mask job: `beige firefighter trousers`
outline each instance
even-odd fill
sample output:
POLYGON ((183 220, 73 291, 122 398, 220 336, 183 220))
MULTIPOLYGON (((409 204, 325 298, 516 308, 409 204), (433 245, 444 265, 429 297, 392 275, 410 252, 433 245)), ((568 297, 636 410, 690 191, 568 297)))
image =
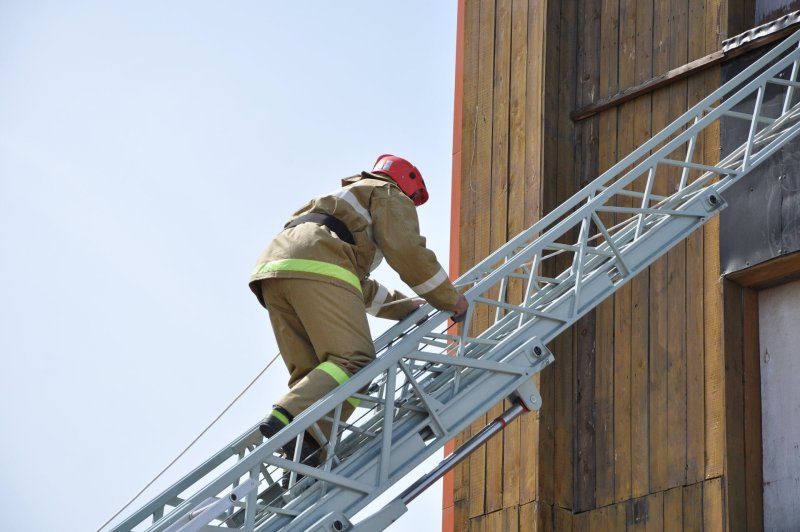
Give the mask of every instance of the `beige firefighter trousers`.
MULTIPOLYGON (((323 281, 294 278, 268 278, 260 282, 262 296, 267 308, 278 347, 290 375, 288 392, 274 403, 296 416, 324 395, 346 381, 354 373, 375 359, 375 353, 363 298, 349 290, 323 281)), ((343 405, 342 421, 349 417, 357 403, 353 398, 343 405)), ((331 425, 320 423, 320 428, 328 440, 331 425)))

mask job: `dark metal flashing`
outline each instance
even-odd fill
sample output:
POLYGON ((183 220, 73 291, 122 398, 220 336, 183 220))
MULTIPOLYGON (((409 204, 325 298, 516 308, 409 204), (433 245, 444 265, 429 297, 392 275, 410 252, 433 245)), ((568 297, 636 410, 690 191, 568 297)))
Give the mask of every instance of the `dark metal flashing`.
MULTIPOLYGON (((773 21, 763 24, 723 41, 722 50, 723 54, 727 54, 728 52, 752 42, 757 42, 790 28, 800 23, 800 11, 795 11, 773 21)), ((766 44, 762 42, 760 45, 766 44)), ((766 42, 773 42, 771 40, 766 42)))

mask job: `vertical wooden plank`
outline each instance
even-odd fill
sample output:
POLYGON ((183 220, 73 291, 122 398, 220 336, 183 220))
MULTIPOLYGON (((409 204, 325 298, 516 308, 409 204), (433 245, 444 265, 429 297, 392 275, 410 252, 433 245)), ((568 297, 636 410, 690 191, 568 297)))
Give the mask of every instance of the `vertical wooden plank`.
POLYGON ((464 498, 465 499, 455 500, 454 505, 454 523, 453 532, 463 532, 469 530, 469 503, 468 499, 464 498))
POLYGON ((519 532, 535 532, 538 530, 537 526, 539 510, 538 502, 528 502, 530 503, 520 505, 518 515, 518 528, 519 532))
POLYGON ((504 511, 495 511, 497 512, 488 513, 485 517, 485 528, 486 532, 506 532, 503 527, 504 523, 504 511))
MULTIPOLYGON (((724 454, 723 386, 724 370, 723 342, 721 321, 722 311, 722 291, 720 279, 719 246, 719 218, 715 217, 703 227, 703 248, 704 268, 703 293, 704 387, 705 454, 704 475, 706 479, 715 479, 703 484, 703 512, 704 530, 723 530, 721 481, 717 478, 723 474, 724 454)), ((722 0, 706 0, 703 25, 705 29, 705 54, 720 49, 722 40, 728 37, 725 10, 728 4, 722 0)), ((716 161, 720 147, 720 127, 716 125, 705 130, 703 150, 705 161, 716 161)), ((709 94, 720 86, 720 67, 713 67, 702 74, 705 84, 705 94, 709 94)))
POLYGON ((574 338, 573 329, 569 328, 554 341, 555 353, 562 355, 554 365, 555 382, 554 399, 554 414, 553 425, 554 429, 553 476, 553 488, 554 502, 558 507, 573 508, 574 450, 574 380, 573 365, 574 338))
POLYGON ((705 22, 707 30, 705 35, 706 43, 706 53, 710 53, 717 50, 721 49, 722 41, 736 34, 730 32, 727 23, 727 17, 728 1, 724 0, 706 0, 705 22))
MULTIPOLYGON (((451 229, 449 270, 452 277, 462 273, 462 258, 461 241, 465 238, 461 231, 464 209, 462 205, 462 176, 463 164, 462 160, 465 150, 463 138, 464 116, 464 99, 466 63, 465 57, 466 13, 466 0, 458 0, 455 87, 454 103, 452 191, 451 208, 451 229)), ((443 501, 442 532, 454 532, 456 523, 455 507, 456 487, 463 482, 462 473, 464 469, 463 463, 447 473, 443 479, 443 501)), ((462 435, 457 435, 454 439, 446 443, 444 449, 445 455, 450 454, 461 441, 462 435)), ((469 61, 473 61, 474 55, 470 55, 469 61)), ((470 35, 470 42, 474 41, 470 35)))
POLYGON ((557 91, 551 86, 546 88, 544 82, 546 70, 551 73, 556 71, 558 62, 557 43, 551 42, 561 27, 551 28, 550 23, 556 18, 553 14, 557 9, 544 2, 531 3, 521 0, 527 8, 527 41, 525 61, 525 80, 526 90, 524 94, 525 132, 525 196, 524 227, 529 227, 542 216, 542 174, 544 162, 542 155, 545 143, 552 147, 554 140, 543 133, 546 119, 552 121, 552 113, 544 114, 543 108, 545 97, 549 105, 555 105, 557 91), (545 50, 545 42, 551 43, 545 50))
POLYGON ((706 446, 705 469, 705 478, 713 478, 722 475, 724 460, 724 421, 723 417, 724 399, 724 361, 723 357, 721 317, 722 313, 721 296, 721 282, 711 272, 719 267, 718 224, 715 219, 708 223, 713 225, 704 233, 704 252, 706 268, 704 287, 705 296, 704 301, 705 328, 704 332, 705 354, 705 438, 706 446), (713 267, 716 262, 717 267, 713 267))
MULTIPOLYGON (((633 332, 632 325, 633 310, 632 303, 632 289, 635 280, 619 289, 614 298, 614 315, 613 413, 614 471, 614 502, 629 500, 632 495, 632 461, 633 457, 631 436, 632 432, 631 420, 634 407, 639 411, 642 405, 633 405, 631 401, 632 381, 632 363, 631 340, 633 332)), ((634 107, 631 103, 620 110, 620 123, 633 113, 634 107)), ((620 151, 622 146, 632 142, 631 136, 627 134, 624 138, 620 130, 620 151)), ((637 427, 640 432, 642 427, 637 427)))
POLYGON ((468 529, 471 532, 488 532, 487 528, 487 524, 488 518, 486 515, 480 515, 470 519, 468 529))
MULTIPOLYGON (((491 212, 491 190, 493 103, 495 10, 495 1, 480 2, 479 29, 479 58, 477 100, 477 121, 475 135, 476 149, 474 183, 477 199, 475 234, 475 262, 481 260, 491 252, 490 242, 491 212)), ((469 457, 470 473, 470 482, 469 497, 471 518, 485 513, 486 447, 482 446, 469 457)), ((488 312, 485 307, 476 309, 474 320, 474 333, 480 332, 488 326, 488 312)), ((486 425, 486 415, 480 417, 471 425, 473 433, 486 425)))
MULTIPOLYGON (((573 528, 573 515, 570 511, 556 505, 554 508, 554 525, 553 529, 557 532, 572 532, 573 528)), ((581 529, 575 529, 579 531, 581 529)))
POLYGON ((594 433, 595 429, 593 412, 594 396, 595 327, 594 312, 590 312, 578 321, 576 338, 577 348, 576 364, 575 435, 576 457, 575 500, 574 511, 583 512, 595 508, 595 482, 596 462, 594 433))
MULTIPOLYGON (((667 321, 668 317, 667 296, 667 257, 661 256, 650 268, 650 291, 649 394, 650 492, 661 491, 668 486, 667 440, 668 436, 667 395, 667 344, 668 338, 667 321)), ((669 49, 671 45, 669 20, 670 14, 670 2, 656 2, 654 14, 653 55, 653 75, 660 75, 669 69, 669 49)), ((652 132, 658 132, 669 123, 669 86, 654 92, 652 98, 652 132)), ((658 177, 653 187, 653 193, 663 195, 669 195, 666 173, 668 168, 658 168, 658 177)))
POLYGON ((664 492, 658 492, 647 497, 647 502, 648 516, 645 528, 646 532, 662 532, 664 529, 664 492))
POLYGON ((551 531, 555 530, 555 510, 553 505, 545 504, 541 504, 538 502, 534 502, 536 530, 539 531, 551 531))
MULTIPOLYGON (((704 259, 703 254, 703 230, 697 230, 688 237, 686 245, 686 354, 687 394, 686 411, 687 420, 686 435, 686 483, 691 484, 703 480, 705 451, 704 430, 705 424, 704 391, 703 284, 704 259)), ((705 55, 704 33, 706 29, 703 25, 705 18, 705 0, 689 0, 689 46, 688 57, 692 60, 705 55)), ((705 83, 702 74, 690 77, 687 83, 688 106, 692 106, 705 97, 705 83)), ((697 140, 693 161, 712 164, 717 161, 706 161, 704 149, 705 141, 704 135, 700 135, 697 140)))
MULTIPOLYGON (((553 187, 556 193, 555 202, 550 208, 558 206, 575 192, 574 143, 574 127, 569 117, 569 111, 574 107, 577 82, 575 59, 577 38, 576 23, 576 2, 560 3, 560 41, 558 75, 545 81, 555 85, 558 91, 556 157, 558 169, 554 174, 545 174, 545 178, 552 176, 555 182, 545 183, 545 187, 553 187)), ((574 328, 570 328, 559 336, 555 342, 555 381, 556 387, 554 428, 554 501, 560 508, 573 508, 574 450, 574 343, 574 328)))
MULTIPOLYGON (((648 268, 631 280, 632 331, 631 338, 631 396, 630 401, 631 417, 631 480, 632 496, 639 497, 649 493, 649 399, 649 338, 650 334, 649 301, 650 272, 648 268)), ((634 83, 641 83, 652 76, 653 68, 652 60, 653 54, 653 3, 649 1, 637 3, 635 14, 635 54, 634 83)), ((633 130, 633 147, 637 147, 649 139, 653 130, 652 113, 652 96, 648 94, 636 99, 633 103, 634 108, 631 120, 624 123, 633 130)))
MULTIPOLYGON (((475 263, 474 249, 475 213, 477 206, 475 179, 475 159, 477 155, 476 135, 477 125, 477 95, 479 64, 479 41, 480 3, 475 0, 464 0, 463 6, 464 14, 462 79, 461 136, 461 214, 459 232, 460 271, 465 271, 475 263)), ((470 484, 469 480, 470 462, 465 461, 453 470, 454 526, 456 530, 466 530, 469 506, 466 501, 469 497, 470 484)), ((455 438, 454 446, 458 447, 470 437, 472 429, 468 428, 455 438)))
POLYGON ((478 122, 477 107, 478 74, 480 65, 479 48, 480 15, 479 10, 480 2, 476 0, 463 0, 464 12, 464 42, 463 46, 461 128, 461 199, 461 213, 459 231, 460 272, 467 271, 475 262, 474 247, 475 216, 477 196, 475 160, 478 151, 476 134, 478 122))
MULTIPOLYGON (((575 439, 576 448, 575 511, 582 512, 595 507, 595 487, 596 465, 594 403, 595 395, 595 365, 596 311, 592 310, 579 320, 577 326, 575 439)), ((578 42, 576 63, 578 86, 575 105, 582 106, 592 102, 597 97, 599 84, 597 51, 599 47, 599 15, 596 0, 578 0, 577 5, 578 42)), ((575 168, 579 187, 593 180, 597 173, 597 117, 592 117, 575 124, 577 154, 575 168)))
MULTIPOLYGON (((603 302, 585 317, 594 320, 594 354, 592 367, 594 392, 592 396, 592 427, 594 455, 591 459, 593 483, 591 495, 583 499, 590 505, 575 507, 579 510, 612 504, 614 496, 613 387, 613 366, 614 301, 612 297, 603 302)), ((585 0, 582 17, 583 35, 583 53, 579 54, 580 78, 584 80, 578 102, 580 106, 589 104, 597 100, 604 91, 616 90, 616 46, 613 53, 602 54, 603 49, 617 42, 617 27, 618 7, 616 3, 609 5, 608 0, 585 0), (601 17, 610 13, 614 32, 612 36, 601 17)), ((581 126, 582 156, 582 170, 580 176, 580 187, 593 180, 604 170, 615 162, 616 115, 614 110, 584 121, 581 126)), ((613 222, 613 216, 603 216, 602 220, 610 226, 613 222)))
POLYGON ((614 299, 610 298, 598 306, 596 314, 597 324, 596 358, 595 373, 596 380, 595 391, 595 422, 596 468, 595 497, 596 507, 608 506, 614 502, 614 465, 615 456, 614 431, 614 355, 614 299))
POLYGON ((694 484, 684 487, 682 496, 683 502, 683 530, 695 530, 699 531, 703 529, 703 483, 699 482, 694 484))
MULTIPOLYGON (((617 506, 613 505, 609 505, 589 512, 589 525, 588 530, 592 532, 600 532, 618 530, 617 525, 617 506)), ((624 529, 624 520, 623 522, 623 531, 624 529)))
POLYGON ((619 89, 618 79, 620 39, 620 0, 601 0, 600 9, 600 44, 599 59, 600 63, 599 78, 599 98, 604 98, 617 93, 619 89))
MULTIPOLYGON (((596 462, 597 466, 596 489, 596 506, 611 505, 615 499, 616 452, 615 447, 615 375, 615 297, 610 297, 597 307, 597 332, 596 395, 595 406, 596 420, 596 462)), ((600 0, 599 91, 600 98, 618 92, 619 8, 619 0, 600 0)), ((598 118, 599 137, 598 142, 598 173, 605 171, 617 161, 617 109, 611 109, 600 114, 598 118)), ((601 218, 605 224, 613 223, 613 216, 601 218)))
MULTIPOLYGON (((616 381, 614 372, 617 366, 614 349, 615 325, 615 301, 613 296, 599 304, 595 314, 597 322, 596 345, 597 361, 595 365, 595 414, 597 418, 595 437, 597 471, 595 504, 601 507, 615 502, 615 480, 620 453, 616 452, 615 441, 616 416, 614 411, 615 407, 616 381)), ((600 28, 599 89, 600 96, 616 93, 619 38, 619 0, 601 0, 599 7, 600 28)), ((602 173, 617 161, 617 109, 610 109, 598 116, 597 173, 602 173)), ((622 458, 623 467, 629 477, 629 465, 630 451, 622 458)), ((601 216, 603 223, 610 226, 613 222, 613 216, 601 216)), ((625 362, 625 378, 630 373, 630 357, 625 362)), ((629 383, 623 382, 623 389, 630 398, 629 383)), ((626 413, 623 418, 630 421, 630 415, 626 413)), ((628 334, 626 345, 631 340, 628 334)))
MULTIPOLYGON (((511 35, 509 125, 508 198, 508 237, 513 237, 525 228, 523 224, 525 205, 525 113, 528 3, 522 0, 513 0, 511 4, 511 35)), ((534 442, 526 440, 523 449, 520 439, 522 418, 510 424, 504 431, 503 446, 503 487, 502 504, 504 508, 515 507, 520 503, 520 475, 522 462, 521 457, 522 453, 532 455, 537 452, 534 442)), ((509 297, 516 302, 522 301, 523 287, 519 280, 513 280, 509 287, 509 297)))
MULTIPOLYGON (((596 506, 605 506, 614 503, 615 461, 616 457, 614 435, 615 420, 614 413, 614 381, 615 358, 614 351, 615 317, 615 297, 610 297, 599 305, 596 312, 597 327, 596 340, 595 388, 596 470, 595 494, 596 506)), ((618 89, 619 7, 619 0, 601 0, 598 7, 599 29, 599 97, 616 93, 618 89)), ((617 109, 611 109, 598 115, 597 174, 601 173, 617 162, 617 109)), ((613 216, 601 217, 604 224, 613 224, 613 216)))
POLYGON ((745 289, 743 304, 743 362, 744 384, 744 419, 746 484, 745 491, 747 522, 747 530, 755 531, 763 529, 764 524, 763 497, 763 471, 761 383, 760 364, 758 297, 758 293, 752 289, 745 289))
POLYGON ((686 304, 687 302, 685 324, 686 332, 686 483, 694 483, 703 480, 705 451, 704 366, 703 309, 704 305, 703 290, 703 230, 697 230, 687 239, 686 252, 686 304))
POLYGON ((714 478, 703 483, 703 530, 710 532, 724 531, 727 530, 724 515, 724 503, 722 478, 714 478))
POLYGON ((667 486, 667 445, 668 429, 666 377, 667 373, 667 354, 666 347, 667 333, 666 284, 667 278, 666 257, 662 257, 650 267, 650 350, 649 373, 649 439, 650 491, 661 491, 667 486))
POLYGON ((725 448, 726 455, 725 486, 728 525, 730 530, 744 530, 747 522, 746 518, 745 465, 744 431, 743 348, 743 289, 731 281, 724 281, 723 291, 724 295, 724 313, 725 371, 725 448))
MULTIPOLYGON (((528 227, 541 217, 542 194, 541 185, 542 181, 543 123, 542 103, 545 93, 545 88, 542 81, 547 58, 544 62, 540 59, 545 55, 544 45, 546 21, 546 3, 528 4, 527 0, 522 0, 523 5, 529 6, 527 14, 527 34, 525 66, 526 88, 524 95, 524 121, 525 135, 524 158, 524 201, 523 226, 528 227)), ((543 462, 552 464, 552 446, 540 445, 540 436, 542 424, 542 411, 524 416, 520 421, 520 440, 525 443, 521 452, 521 463, 520 502, 524 503, 532 501, 537 498, 539 482, 542 476, 537 465, 543 462)), ((533 378, 542 393, 543 399, 553 399, 548 393, 552 388, 543 387, 541 373, 533 378)), ((546 412, 552 412, 552 404, 545 407, 545 422, 548 418, 546 412)), ((552 434, 552 425, 544 432, 552 434)), ((546 57, 552 57, 558 54, 548 53, 546 57)))
MULTIPOLYGON (((496 0, 495 6, 494 59, 492 122, 491 177, 491 214, 489 252, 499 247, 507 241, 508 221, 508 200, 509 113, 511 25, 511 0, 496 0)), ((485 512, 492 513, 503 507, 503 441, 506 434, 502 433, 486 443, 485 512)), ((504 406, 501 402, 489 409, 487 420, 494 419, 502 413, 504 406)), ((486 325, 493 323, 494 317, 491 311, 486 325)))
POLYGON ((728 28, 731 36, 741 33, 753 27, 755 18, 755 6, 753 0, 728 0, 728 28))
POLYGON ((519 530, 519 511, 517 506, 510 508, 504 508, 501 513, 502 517, 500 532, 515 532, 519 530))
POLYGON ((573 530, 578 531, 586 531, 590 530, 590 515, 594 512, 583 512, 581 513, 573 514, 572 519, 572 526, 573 530))
POLYGON ((646 508, 647 502, 647 498, 633 499, 629 500, 626 505, 626 516, 627 530, 630 532, 646 532, 648 515, 645 512, 642 516, 642 507, 646 508))
MULTIPOLYGON (((703 324, 705 375, 705 478, 719 477, 723 474, 724 454, 724 422, 723 418, 724 396, 724 362, 722 328, 722 287, 720 279, 719 242, 719 218, 715 217, 703 227, 704 283, 704 293, 703 324)), ((704 138, 704 150, 707 160, 717 160, 720 147, 720 138, 719 125, 707 129, 704 138)), ((706 93, 710 93, 720 86, 720 68, 712 68, 705 73, 706 93)), ((719 14, 719 0, 709 0, 706 11, 706 18, 711 32, 714 28, 713 21, 719 14)))
MULTIPOLYGON (((584 512, 595 508, 596 457, 594 404, 595 396, 596 326, 596 311, 592 310, 579 320, 575 329, 576 354, 575 367, 575 450, 576 470, 573 511, 584 512)), ((592 102, 597 96, 598 89, 597 56, 599 33, 596 4, 593 0, 580 0, 577 5, 578 43, 576 64, 578 85, 575 105, 579 107, 592 102)), ((575 167, 578 189, 596 177, 597 150, 596 145, 598 120, 595 116, 576 124, 575 131, 577 154, 575 167)), ((581 531, 588 527, 588 514, 577 514, 572 525, 581 531)))
POLYGON ((612 527, 608 530, 621 531, 625 531, 627 528, 627 522, 626 503, 616 503, 613 508, 614 508, 612 517, 613 523, 612 527))
MULTIPOLYGON (((619 47, 617 59, 618 67, 618 84, 617 91, 623 91, 637 83, 637 36, 636 25, 638 20, 637 11, 638 3, 634 0, 619 0, 619 47)), ((623 156, 627 154, 620 154, 623 156)))
POLYGON ((677 487, 669 490, 664 493, 664 504, 663 508, 664 532, 676 532, 684 530, 683 525, 683 487, 677 487))
MULTIPOLYGON (((666 488, 685 484, 686 464, 687 384, 686 359, 686 240, 675 245, 667 257, 667 454, 666 488)), ((669 68, 676 68, 686 64, 688 53, 688 0, 670 0, 670 23, 671 45, 669 49, 669 68)), ((671 84, 669 88, 669 121, 674 120, 687 110, 687 81, 681 80, 671 84)), ((676 191, 680 182, 681 170, 674 166, 670 170, 669 193, 676 191)), ((684 159, 687 151, 682 148, 672 155, 684 159)))
MULTIPOLYGON (((714 50, 706 50, 705 32, 709 30, 704 26, 705 20, 706 0, 689 0, 688 11, 688 54, 687 61, 690 62, 706 55, 714 50)), ((692 76, 689 82, 691 85, 691 80, 701 78, 698 76, 692 76)), ((690 101, 692 92, 690 89, 690 101)), ((702 151, 697 152, 702 154, 702 151)))

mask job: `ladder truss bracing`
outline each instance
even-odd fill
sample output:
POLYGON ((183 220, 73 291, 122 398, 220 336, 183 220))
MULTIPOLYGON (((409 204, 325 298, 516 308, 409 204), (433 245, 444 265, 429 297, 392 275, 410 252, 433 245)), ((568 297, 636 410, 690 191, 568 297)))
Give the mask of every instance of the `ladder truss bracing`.
POLYGON ((794 137, 800 129, 798 66, 800 31, 777 46, 528 229, 510 240, 456 280, 470 303, 469 313, 457 332, 449 323, 449 314, 426 305, 376 339, 377 360, 300 415, 275 438, 264 442, 256 426, 118 525, 115 530, 173 531, 239 529, 246 531, 380 529, 403 512, 405 501, 392 505, 360 524, 351 522, 356 514, 498 402, 510 397, 527 409, 537 409, 541 401, 531 377, 555 359, 545 345, 725 206, 721 193, 794 137), (705 164, 695 148, 703 133, 719 126, 723 117, 750 121, 749 132, 738 149, 714 164, 705 164), (305 438, 308 430, 326 443, 320 468, 300 464, 299 457, 284 457, 278 452, 289 440, 305 438), (345 421, 341 416, 343 402, 359 400, 355 414, 345 421), (782 104, 773 108, 764 105, 766 94, 771 102, 778 93, 782 104))

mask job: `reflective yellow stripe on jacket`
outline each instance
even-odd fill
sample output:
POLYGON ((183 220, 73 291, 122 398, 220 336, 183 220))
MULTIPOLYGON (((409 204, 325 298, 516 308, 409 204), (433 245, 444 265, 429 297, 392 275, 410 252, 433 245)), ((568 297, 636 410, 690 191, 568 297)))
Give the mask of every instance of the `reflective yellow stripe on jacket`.
POLYGON ((286 271, 304 272, 325 275, 342 280, 352 285, 361 293, 361 284, 356 275, 348 270, 337 265, 325 262, 306 259, 290 259, 292 258, 273 261, 261 264, 257 266, 253 274, 256 275, 269 272, 286 271))

